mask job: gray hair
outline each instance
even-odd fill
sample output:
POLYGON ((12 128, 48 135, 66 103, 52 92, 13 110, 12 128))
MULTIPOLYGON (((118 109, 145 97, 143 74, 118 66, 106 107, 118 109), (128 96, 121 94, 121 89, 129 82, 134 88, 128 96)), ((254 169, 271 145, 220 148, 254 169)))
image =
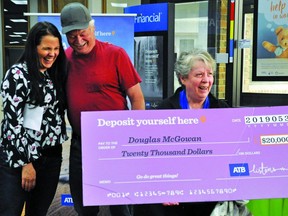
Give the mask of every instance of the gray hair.
POLYGON ((187 78, 191 70, 194 66, 197 61, 203 61, 205 64, 206 65, 211 67, 214 72, 216 68, 216 63, 212 56, 207 51, 199 49, 193 49, 192 51, 186 52, 182 52, 177 60, 175 64, 174 71, 177 77, 180 84, 182 84, 180 80, 180 78, 187 78))
POLYGON ((94 22, 96 21, 92 18, 89 22, 89 26, 92 27, 94 27, 94 22))

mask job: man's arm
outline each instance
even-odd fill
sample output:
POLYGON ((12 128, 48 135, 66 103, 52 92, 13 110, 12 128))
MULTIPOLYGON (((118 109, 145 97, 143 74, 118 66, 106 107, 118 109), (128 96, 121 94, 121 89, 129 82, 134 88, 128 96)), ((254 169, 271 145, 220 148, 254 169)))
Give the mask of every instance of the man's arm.
POLYGON ((141 88, 140 84, 138 83, 127 90, 126 93, 130 101, 131 105, 131 109, 134 110, 144 110, 145 108, 145 102, 143 94, 141 88))

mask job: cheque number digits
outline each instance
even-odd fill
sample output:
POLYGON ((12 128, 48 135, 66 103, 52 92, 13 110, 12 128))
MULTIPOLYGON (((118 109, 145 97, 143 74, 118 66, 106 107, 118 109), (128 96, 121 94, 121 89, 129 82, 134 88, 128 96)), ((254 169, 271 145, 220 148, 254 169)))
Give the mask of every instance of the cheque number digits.
POLYGON ((255 124, 272 123, 287 123, 288 121, 288 115, 286 114, 282 115, 273 115, 255 116, 245 116, 245 124, 255 124))

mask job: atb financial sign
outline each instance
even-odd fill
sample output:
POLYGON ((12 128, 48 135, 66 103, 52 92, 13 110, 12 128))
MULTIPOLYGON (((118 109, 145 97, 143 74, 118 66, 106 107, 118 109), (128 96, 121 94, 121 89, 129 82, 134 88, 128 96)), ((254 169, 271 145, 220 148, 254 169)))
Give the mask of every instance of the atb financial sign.
POLYGON ((144 32, 163 31, 167 31, 168 29, 168 3, 161 3, 159 4, 148 4, 128 7, 124 9, 124 13, 132 13, 136 14, 134 23, 135 23, 134 27, 134 31, 137 32, 144 32))

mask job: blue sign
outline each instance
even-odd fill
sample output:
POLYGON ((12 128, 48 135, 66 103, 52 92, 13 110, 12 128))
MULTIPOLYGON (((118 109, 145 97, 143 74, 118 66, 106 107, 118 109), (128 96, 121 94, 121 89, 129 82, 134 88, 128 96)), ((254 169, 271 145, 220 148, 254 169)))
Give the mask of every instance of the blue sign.
POLYGON ((61 205, 64 206, 73 206, 74 205, 73 202, 72 198, 70 194, 62 194, 61 197, 61 205))
MULTIPOLYGON (((97 39, 104 42, 108 42, 121 47, 125 49, 130 58, 133 63, 134 59, 134 27, 133 22, 134 16, 124 16, 118 15, 120 16, 92 16, 95 22, 96 29, 95 30, 95 35, 97 39)), ((62 28, 60 22, 60 16, 42 15, 38 15, 38 22, 44 21, 48 21, 52 23, 57 27, 60 32, 62 36, 62 40, 64 49, 69 47, 67 40, 66 35, 61 32, 62 28)))
POLYGON ((168 29, 168 3, 162 3, 158 4, 147 4, 135 6, 124 8, 124 13, 133 13, 138 15, 134 18, 134 24, 135 24, 134 28, 135 32, 144 32, 163 31, 167 31, 168 29))
POLYGON ((248 163, 244 163, 242 164, 229 164, 230 174, 230 176, 249 176, 249 170, 248 163))

